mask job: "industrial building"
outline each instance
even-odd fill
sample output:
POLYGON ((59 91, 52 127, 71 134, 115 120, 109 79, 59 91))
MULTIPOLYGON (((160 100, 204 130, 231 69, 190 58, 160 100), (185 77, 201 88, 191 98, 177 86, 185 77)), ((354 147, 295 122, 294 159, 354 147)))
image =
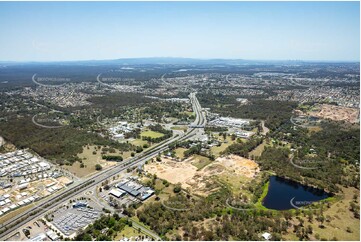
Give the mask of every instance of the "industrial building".
MULTIPOLYGON (((118 190, 125 192, 130 195, 143 201, 147 199, 153 195, 155 191, 148 187, 145 187, 137 182, 136 182, 132 180, 127 179, 123 180, 115 186, 119 189, 118 190)), ((113 194, 111 194, 115 196, 118 195, 120 195, 118 191, 114 189, 110 192, 117 194, 115 195, 113 194)))
POLYGON ((88 206, 87 202, 78 201, 72 204, 73 208, 80 208, 87 207, 88 206))
POLYGON ((45 241, 47 237, 44 233, 41 233, 39 234, 34 237, 29 240, 31 241, 45 241))
POLYGON ((126 193, 126 192, 123 191, 117 188, 113 189, 109 192, 109 194, 114 196, 118 198, 122 197, 127 194, 126 193))
POLYGON ((46 232, 46 235, 53 241, 58 241, 59 239, 59 237, 54 231, 50 230, 46 232))

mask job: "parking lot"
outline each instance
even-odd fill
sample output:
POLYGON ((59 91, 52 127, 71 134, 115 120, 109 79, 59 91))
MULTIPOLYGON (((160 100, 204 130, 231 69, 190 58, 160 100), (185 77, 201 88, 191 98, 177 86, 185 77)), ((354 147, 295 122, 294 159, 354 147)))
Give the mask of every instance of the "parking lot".
POLYGON ((101 215, 101 211, 92 207, 93 204, 89 204, 86 206, 73 207, 74 204, 67 207, 65 205, 52 214, 53 219, 50 223, 58 230, 64 235, 68 237, 71 236, 78 230, 85 227, 96 220, 101 215))

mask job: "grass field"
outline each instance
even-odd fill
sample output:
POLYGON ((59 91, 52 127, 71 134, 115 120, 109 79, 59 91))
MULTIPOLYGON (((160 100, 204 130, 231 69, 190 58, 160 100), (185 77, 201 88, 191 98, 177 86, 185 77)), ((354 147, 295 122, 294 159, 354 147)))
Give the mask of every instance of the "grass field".
POLYGON ((131 151, 128 151, 124 152, 120 153, 120 155, 124 158, 122 159, 126 159, 130 157, 131 157, 131 151))
POLYGON ((236 195, 243 194, 248 196, 246 197, 251 197, 251 193, 246 189, 242 189, 242 187, 241 186, 249 181, 249 179, 243 176, 241 176, 235 173, 225 172, 227 173, 225 173, 218 175, 218 177, 222 183, 225 183, 231 190, 234 195, 236 195))
POLYGON ((311 126, 313 127, 308 127, 308 130, 311 132, 318 132, 322 130, 323 129, 319 126, 311 126))
POLYGON ((164 134, 157 132, 149 130, 145 130, 147 131, 143 131, 141 134, 141 136, 149 137, 154 138, 158 138, 164 136, 164 134))
POLYGON ((192 166, 193 165, 199 169, 197 170, 200 170, 204 168, 206 166, 212 162, 209 158, 199 155, 194 155, 193 158, 194 156, 194 161, 192 162, 192 166))
MULTIPOLYGON (((78 155, 78 156, 82 161, 85 166, 85 167, 81 168, 79 162, 76 162, 71 165, 73 166, 64 166, 64 168, 68 170, 76 176, 79 177, 83 177, 87 176, 96 172, 95 167, 96 164, 99 164, 104 168, 111 166, 116 164, 116 162, 108 162, 102 159, 101 148, 96 150, 96 146, 89 146, 89 149, 86 147, 83 148, 83 152, 79 154, 78 155), (92 154, 95 150, 96 154, 92 154)), ((127 153, 129 152, 124 152, 123 154, 118 150, 117 149, 115 153, 106 153, 108 154, 115 155, 119 155, 123 156, 123 160, 129 157, 127 153)))
POLYGON ((183 130, 185 132, 188 128, 188 127, 184 125, 180 125, 178 126, 174 126, 170 128, 173 130, 183 130))
POLYGON ((176 149, 175 150, 176 156, 180 158, 181 159, 185 158, 184 157, 184 151, 188 150, 184 148, 178 148, 176 149))
POLYGON ((267 144, 266 145, 266 140, 265 140, 253 150, 250 152, 249 153, 250 157, 252 155, 256 157, 259 156, 261 156, 262 153, 267 144))
POLYGON ((140 139, 136 139, 130 142, 130 143, 136 146, 144 146, 142 145, 149 143, 147 141, 140 139))
POLYGON ((219 157, 221 153, 222 152, 231 144, 229 143, 222 143, 221 146, 214 146, 210 148, 212 149, 210 149, 212 154, 216 157, 219 157))
MULTIPOLYGON (((162 180, 161 179, 157 179, 155 185, 155 189, 160 191, 160 192, 157 196, 163 200, 168 200, 170 196, 173 196, 174 194, 174 190, 173 192, 174 186, 174 185, 170 183, 169 182, 169 186, 167 187, 164 185, 162 180)), ((156 202, 155 198, 157 197, 155 196, 153 196, 146 200, 146 203, 149 203, 156 202)), ((141 208, 142 207, 138 208, 141 209, 141 208)))
POLYGON ((267 208, 263 206, 262 202, 263 200, 267 195, 269 187, 269 183, 270 183, 269 181, 267 182, 263 185, 263 191, 260 197, 255 205, 255 207, 257 207, 259 209, 263 210, 267 210, 267 208))
POLYGON ((117 236, 113 239, 116 241, 118 241, 125 237, 125 238, 129 238, 128 239, 132 237, 134 238, 137 237, 144 235, 143 233, 138 231, 138 229, 136 229, 127 225, 121 232, 118 232, 117 236))
POLYGON ((155 183, 155 186, 154 186, 156 190, 161 190, 166 186, 164 186, 162 181, 159 179, 157 179, 155 183))
POLYGON ((183 113, 189 116, 195 115, 195 113, 194 112, 184 111, 183 113))
POLYGON ((0 217, 0 224, 2 224, 6 222, 8 220, 24 212, 28 209, 34 206, 34 204, 29 204, 29 205, 22 207, 19 208, 0 217))
MULTIPOLYGON (((237 141, 232 141, 232 140, 228 135, 226 139, 228 143, 222 143, 221 146, 215 146, 211 147, 211 150, 210 148, 212 154, 215 155, 216 158, 220 156, 220 153, 224 151, 227 147, 236 142, 237 141)), ((219 140, 222 141, 223 141, 223 138, 219 137, 219 140)))
MULTIPOLYGON (((163 200, 168 200, 171 195, 175 195, 174 194, 173 190, 174 186, 173 184, 169 183, 169 186, 167 187, 164 185, 162 180, 160 179, 156 179, 154 187, 156 191, 160 191, 160 192, 157 196, 163 200)), ((155 198, 157 197, 155 196, 153 196, 151 197, 145 201, 145 203, 149 203, 156 202, 155 198)), ((143 177, 142 182, 146 183, 146 182, 151 180, 151 179, 147 177, 143 177)), ((141 208, 142 207, 138 208, 141 209, 141 208)))
MULTIPOLYGON (((337 240, 350 241, 359 241, 360 237, 360 220, 353 217, 353 213, 349 209, 349 205, 353 198, 354 193, 360 194, 360 191, 354 188, 351 187, 347 188, 342 188, 344 196, 345 197, 331 204, 330 208, 325 209, 324 213, 324 217, 329 216, 330 220, 324 222, 325 228, 319 228, 320 223, 314 218, 311 224, 305 216, 304 221, 304 227, 311 225, 313 229, 313 233, 309 240, 317 240, 314 235, 318 234, 321 240, 333 240, 335 237, 337 240), (347 232, 347 227, 351 228, 351 233, 347 232)), ((284 239, 289 240, 295 239, 292 235, 292 229, 290 229, 289 234, 283 236, 284 239)), ((293 220, 297 225, 296 219, 293 220)), ((360 201, 358 196, 358 205, 360 201)))

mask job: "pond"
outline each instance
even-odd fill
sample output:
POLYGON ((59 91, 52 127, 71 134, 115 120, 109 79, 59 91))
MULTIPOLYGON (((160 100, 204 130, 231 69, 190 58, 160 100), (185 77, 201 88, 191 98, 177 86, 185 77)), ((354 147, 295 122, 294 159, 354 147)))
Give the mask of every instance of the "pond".
POLYGON ((263 206, 270 209, 281 210, 285 210, 298 208, 309 205, 313 202, 322 200, 331 196, 331 194, 327 193, 320 189, 315 188, 303 185, 297 182, 275 176, 271 176, 267 195, 266 196, 263 201, 263 206))

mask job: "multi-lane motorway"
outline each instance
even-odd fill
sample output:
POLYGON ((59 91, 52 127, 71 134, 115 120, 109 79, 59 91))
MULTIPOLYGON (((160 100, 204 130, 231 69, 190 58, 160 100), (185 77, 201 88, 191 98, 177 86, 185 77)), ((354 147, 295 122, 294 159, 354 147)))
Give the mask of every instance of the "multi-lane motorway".
MULTIPOLYGON (((102 182, 121 172, 126 171, 128 168, 143 164, 148 160, 156 156, 161 152, 167 149, 169 144, 178 141, 186 140, 194 135, 198 132, 194 127, 182 135, 178 133, 170 139, 148 150, 137 156, 127 160, 114 167, 111 167, 84 180, 76 182, 65 190, 42 201, 34 207, 12 218, 4 223, 2 229, 5 227, 7 229, 0 234, 0 240, 5 240, 25 224, 35 219, 43 217, 46 212, 64 203, 68 199, 76 196, 91 188, 94 188, 102 182)), ((196 118, 192 125, 205 125, 206 119, 203 114, 199 103, 194 93, 190 93, 189 97, 194 111, 196 115, 196 118)))

